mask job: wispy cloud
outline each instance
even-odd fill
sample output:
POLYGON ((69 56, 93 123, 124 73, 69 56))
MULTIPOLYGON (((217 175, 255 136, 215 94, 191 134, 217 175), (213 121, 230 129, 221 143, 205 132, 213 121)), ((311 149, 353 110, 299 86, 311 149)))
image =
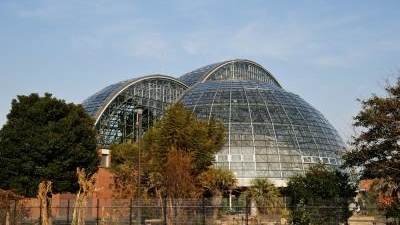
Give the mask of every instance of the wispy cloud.
POLYGON ((309 33, 306 29, 294 27, 290 29, 285 30, 276 25, 268 24, 261 21, 251 21, 239 27, 232 27, 228 28, 196 31, 191 34, 187 34, 181 41, 182 48, 185 53, 193 55, 202 54, 202 55, 211 53, 216 54, 226 54, 241 55, 246 54, 252 56, 263 56, 277 60, 284 61, 291 60, 292 58, 307 54, 311 51, 315 51, 319 49, 318 43, 307 43, 309 33))
POLYGON ((38 18, 45 18, 49 19, 54 18, 72 18, 76 16, 84 17, 89 15, 96 16, 116 15, 116 12, 123 14, 135 9, 135 4, 130 1, 119 1, 117 2, 108 0, 82 1, 78 0, 60 1, 46 0, 24 1, 12 1, 4 0, 7 2, 0 3, 2 7, 7 7, 10 12, 14 13, 15 16, 22 18, 29 18, 33 19, 38 18))
POLYGON ((79 51, 107 52, 108 51, 116 52, 118 54, 133 57, 153 59, 159 60, 164 59, 166 54, 172 55, 174 51, 173 42, 171 38, 166 34, 150 28, 154 26, 153 21, 141 18, 137 18, 129 20, 121 21, 118 23, 113 23, 88 31, 86 31, 73 37, 72 42, 73 46, 79 51))
POLYGON ((194 55, 199 55, 214 54, 260 56, 279 61, 302 62, 302 63, 323 68, 359 67, 366 61, 374 57, 369 53, 374 52, 397 52, 400 45, 397 38, 398 34, 392 37, 389 35, 383 37, 378 34, 371 35, 370 31, 365 30, 366 25, 359 22, 361 20, 365 20, 365 13, 355 13, 351 15, 342 15, 326 16, 314 21, 316 18, 312 17, 308 18, 298 15, 294 16, 291 14, 277 23, 276 19, 271 19, 267 16, 260 18, 249 18, 246 23, 243 23, 236 26, 218 27, 197 30, 183 37, 181 43, 182 49, 185 54, 194 55))
MULTIPOLYGON (((40 18, 78 17, 78 14, 86 27, 73 29, 68 35, 74 48, 86 51, 99 51, 108 50, 115 51, 132 56, 158 59, 161 51, 168 55, 209 56, 215 58, 222 58, 243 56, 250 57, 261 57, 284 62, 297 61, 314 66, 325 68, 331 68, 356 65, 363 60, 368 58, 369 50, 397 52, 400 45, 398 40, 388 35, 377 40, 373 46, 363 45, 375 38, 367 35, 369 31, 365 30, 358 22, 368 16, 363 12, 356 12, 352 14, 339 14, 329 15, 329 7, 318 5, 320 14, 309 13, 308 9, 299 9, 295 7, 287 7, 285 12, 279 16, 270 10, 274 7, 266 3, 255 9, 256 4, 230 15, 229 9, 220 12, 227 15, 222 21, 218 11, 214 7, 227 2, 198 2, 188 3, 184 1, 174 1, 166 8, 163 17, 168 18, 175 13, 179 14, 178 19, 171 21, 180 23, 175 25, 169 21, 150 16, 142 12, 140 6, 128 1, 113 2, 108 0, 88 1, 73 0, 67 4, 62 1, 38 0, 36 4, 20 3, 8 3, 8 7, 13 9, 16 15, 22 18, 40 18), (101 21, 92 25, 90 17, 100 17, 101 21)), ((79 22, 77 18, 72 21, 79 22)))

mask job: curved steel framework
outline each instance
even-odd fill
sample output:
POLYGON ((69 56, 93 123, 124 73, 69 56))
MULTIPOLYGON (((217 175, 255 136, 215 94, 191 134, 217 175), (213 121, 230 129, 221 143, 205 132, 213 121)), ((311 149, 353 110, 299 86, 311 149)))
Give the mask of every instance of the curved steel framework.
POLYGON ((151 126, 155 119, 159 118, 167 106, 177 100, 188 87, 178 80, 169 76, 157 75, 149 76, 130 80, 111 85, 90 97, 82 103, 85 108, 96 120, 95 126, 98 132, 98 141, 100 145, 107 146, 117 142, 125 142, 136 139, 137 130, 135 121, 136 115, 135 108, 140 105, 144 107, 142 125, 144 130, 151 126))
POLYGON ((341 157, 346 147, 337 132, 329 123, 323 115, 300 97, 283 89, 269 72, 248 61, 241 61, 230 61, 195 71, 204 71, 200 77, 197 72, 183 76, 182 80, 191 80, 193 85, 184 93, 180 100, 185 106, 197 114, 199 118, 206 120, 212 117, 222 120, 228 131, 226 138, 227 142, 223 149, 216 155, 215 164, 220 167, 234 172, 241 186, 248 186, 251 179, 255 177, 267 177, 272 179, 279 185, 284 185, 287 178, 299 173, 303 173, 312 164, 322 162, 336 169, 341 163, 341 157))
POLYGON ((208 120, 211 116, 221 120, 227 128, 226 146, 215 156, 215 162, 217 166, 228 169, 235 173, 241 186, 248 186, 251 179, 258 177, 269 177, 279 185, 284 185, 287 178, 299 173, 304 173, 311 164, 322 162, 336 168, 341 164, 341 157, 346 147, 337 132, 329 123, 322 114, 297 95, 284 90, 272 74, 257 63, 247 60, 231 60, 206 66, 188 73, 177 79, 169 76, 155 75, 129 80, 108 86, 83 102, 85 109, 95 118, 99 144, 105 146, 118 142, 124 142, 136 139, 137 130, 135 121, 136 115, 135 108, 139 105, 144 106, 142 125, 143 131, 152 125, 153 121, 161 116, 168 105, 175 102, 180 101, 189 109, 196 113, 200 119, 208 120))
POLYGON ((269 83, 281 87, 279 83, 271 73, 260 65, 254 62, 247 60, 230 60, 224 62, 212 64, 198 69, 183 75, 179 79, 185 83, 189 86, 191 86, 196 83, 200 83, 213 80, 228 80, 232 79, 236 80, 240 79, 245 80, 251 80, 263 83, 269 83))

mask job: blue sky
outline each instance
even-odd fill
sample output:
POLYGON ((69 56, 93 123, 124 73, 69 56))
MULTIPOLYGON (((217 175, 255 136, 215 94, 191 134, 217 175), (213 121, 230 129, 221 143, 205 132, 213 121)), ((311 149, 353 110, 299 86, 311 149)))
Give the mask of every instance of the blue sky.
POLYGON ((333 1, 311 0, 304 1, 234 0, 193 1, 185 0, 158 1, 112 0, 0 0, 0 127, 4 124, 13 99, 18 95, 27 95, 33 92, 42 94, 48 92, 68 102, 80 103, 86 98, 108 85, 134 77, 160 73, 177 77, 196 68, 215 62, 231 59, 244 58, 260 63, 275 76, 285 89, 299 95, 324 114, 346 141, 353 134, 352 117, 360 110, 360 104, 355 100, 369 98, 372 93, 383 94, 386 80, 394 80, 400 69, 400 0, 370 1, 366 0, 352 1, 337 0, 333 1))

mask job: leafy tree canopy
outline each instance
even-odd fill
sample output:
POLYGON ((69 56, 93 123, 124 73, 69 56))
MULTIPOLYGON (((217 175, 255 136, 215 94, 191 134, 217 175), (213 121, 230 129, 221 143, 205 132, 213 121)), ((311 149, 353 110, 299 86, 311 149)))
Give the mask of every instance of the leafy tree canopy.
POLYGON ((113 194, 118 197, 126 198, 130 198, 137 195, 138 179, 138 158, 139 154, 138 149, 136 144, 130 143, 118 143, 120 144, 115 144, 110 147, 112 151, 112 163, 109 169, 113 174, 114 181, 113 186, 113 194))
POLYGON ((352 146, 353 148, 344 156, 345 166, 354 166, 362 168, 362 178, 370 179, 373 178, 383 178, 394 181, 400 185, 400 95, 400 78, 398 78, 396 85, 387 85, 386 90, 388 95, 384 97, 380 97, 374 94, 369 99, 361 101, 362 108, 358 114, 354 118, 354 126, 362 129, 359 134, 353 137, 352 146))
POLYGON ((81 105, 77 105, 54 98, 51 94, 47 93, 42 97, 34 93, 28 96, 21 95, 12 100, 11 110, 7 117, 7 122, 0 131, 0 184, 0 189, 13 190, 20 194, 30 197, 36 195, 38 186, 41 181, 53 181, 53 193, 70 192, 75 192, 78 188, 76 173, 77 167, 85 168, 88 174, 97 171, 99 160, 96 148, 96 138, 93 126, 95 121, 86 113, 81 105))
POLYGON ((336 170, 333 171, 324 164, 316 164, 311 166, 307 172, 303 175, 298 175, 293 177, 288 181, 288 185, 285 189, 286 194, 296 200, 296 204, 301 199, 306 200, 305 204, 309 200, 323 199, 344 198, 352 198, 355 194, 355 187, 350 183, 349 174, 336 170))
POLYGON ((178 103, 173 105, 167 109, 162 118, 156 122, 154 126, 146 132, 143 138, 143 144, 145 167, 145 171, 148 176, 148 180, 155 180, 150 178, 158 177, 162 180, 157 181, 157 190, 163 191, 162 195, 167 196, 182 197, 196 194, 196 177, 203 172, 209 169, 213 162, 215 154, 221 149, 224 144, 225 129, 223 124, 213 119, 208 121, 204 121, 197 119, 196 115, 184 108, 184 105, 178 103))
POLYGON ((322 164, 316 164, 309 169, 304 175, 298 175, 291 178, 288 182, 287 187, 283 190, 286 196, 291 198, 292 215, 301 216, 298 218, 291 218, 294 222, 305 214, 299 215, 298 207, 310 207, 304 211, 315 224, 327 224, 333 218, 338 218, 342 222, 347 221, 351 214, 348 207, 349 203, 352 201, 356 194, 356 187, 350 184, 349 175, 338 170, 332 171, 329 168, 322 164))
POLYGON ((163 166, 167 161, 167 156, 170 151, 175 150, 186 152, 191 155, 191 172, 197 175, 212 165, 214 159, 214 155, 221 149, 224 144, 225 129, 223 124, 211 118, 209 121, 204 121, 197 119, 196 115, 184 108, 184 105, 178 103, 167 109, 163 116, 144 136, 143 140, 144 144, 144 148, 153 158, 154 168, 163 171, 163 166))

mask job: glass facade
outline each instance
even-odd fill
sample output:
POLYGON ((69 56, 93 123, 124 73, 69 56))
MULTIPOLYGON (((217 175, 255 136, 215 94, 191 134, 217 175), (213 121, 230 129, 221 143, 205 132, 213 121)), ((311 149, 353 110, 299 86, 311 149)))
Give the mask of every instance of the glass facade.
POLYGON ((215 165, 231 170, 239 180, 240 185, 249 185, 250 180, 256 177, 267 177, 281 184, 288 178, 298 173, 302 173, 312 164, 322 162, 336 169, 341 163, 341 156, 345 149, 345 145, 336 131, 330 124, 323 115, 299 96, 283 89, 273 76, 259 65, 247 60, 234 60, 212 65, 209 70, 204 70, 200 76, 198 70, 186 74, 179 79, 191 86, 179 99, 185 106, 197 114, 199 118, 207 120, 211 117, 219 118, 225 125, 227 129, 226 146, 215 156, 215 165))
POLYGON ((136 115, 135 108, 140 105, 144 107, 142 119, 143 123, 141 128, 146 129, 151 126, 154 120, 160 117, 167 106, 177 100, 187 88, 187 86, 175 78, 161 75, 153 75, 121 82, 108 86, 85 100, 83 105, 87 112, 95 118, 96 122, 95 124, 98 135, 98 141, 101 146, 108 146, 114 143, 131 141, 136 139, 137 130, 136 127, 136 115))
POLYGON ((265 69, 257 63, 247 60, 232 60, 209 65, 185 74, 178 79, 170 77, 157 75, 135 79, 118 83, 105 88, 87 99, 83 104, 86 109, 96 120, 96 127, 98 131, 100 144, 108 145, 114 142, 121 142, 135 138, 135 106, 144 105, 143 125, 144 129, 150 126, 155 119, 161 116, 165 107, 174 102, 180 101, 189 109, 196 113, 200 119, 208 120, 211 116, 219 119, 224 123, 227 129, 226 145, 215 157, 215 164, 220 167, 229 169, 235 174, 239 181, 239 185, 245 186, 249 185, 250 180, 256 177, 267 177, 273 180, 279 185, 284 185, 284 181, 295 174, 302 173, 312 164, 322 162, 335 168, 341 164, 341 156, 345 149, 345 145, 336 131, 328 122, 323 115, 299 96, 283 89, 277 80, 265 69))
POLYGON ((179 79, 189 86, 191 86, 196 83, 200 83, 209 80, 215 80, 238 79, 242 79, 246 80, 248 79, 265 83, 271 83, 280 87, 280 85, 274 77, 264 68, 260 65, 254 62, 247 60, 232 60, 219 63, 215 63, 207 66, 202 67, 198 69, 183 75, 179 79))

